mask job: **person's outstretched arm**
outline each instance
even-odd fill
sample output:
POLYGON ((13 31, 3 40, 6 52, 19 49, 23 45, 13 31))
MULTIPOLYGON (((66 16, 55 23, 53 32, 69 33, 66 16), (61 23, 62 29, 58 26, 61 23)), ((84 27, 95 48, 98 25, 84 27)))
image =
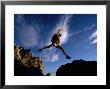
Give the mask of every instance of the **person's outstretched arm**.
POLYGON ((59 34, 62 30, 63 32, 63 29, 59 29, 61 30, 58 30, 57 34, 59 34))

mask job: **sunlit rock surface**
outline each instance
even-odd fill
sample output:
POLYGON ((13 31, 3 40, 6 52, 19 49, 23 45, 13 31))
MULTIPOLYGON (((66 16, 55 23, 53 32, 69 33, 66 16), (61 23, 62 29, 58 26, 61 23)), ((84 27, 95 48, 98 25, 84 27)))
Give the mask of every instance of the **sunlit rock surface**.
POLYGON ((34 57, 32 54, 31 50, 27 49, 22 48, 24 47, 15 46, 14 49, 14 75, 17 76, 43 76, 43 72, 44 66, 42 60, 38 57, 34 57))

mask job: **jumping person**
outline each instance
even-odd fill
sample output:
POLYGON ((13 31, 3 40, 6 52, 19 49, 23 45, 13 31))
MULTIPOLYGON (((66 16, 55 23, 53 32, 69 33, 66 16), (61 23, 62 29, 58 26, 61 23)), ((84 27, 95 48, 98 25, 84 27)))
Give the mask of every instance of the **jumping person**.
POLYGON ((61 46, 61 36, 62 36, 60 32, 64 30, 63 29, 59 29, 61 30, 58 30, 58 32, 52 36, 51 42, 53 42, 51 44, 43 48, 39 49, 38 50, 38 51, 42 51, 44 49, 49 48, 54 46, 55 47, 60 49, 66 57, 68 59, 72 58, 71 57, 67 55, 67 54, 61 46))

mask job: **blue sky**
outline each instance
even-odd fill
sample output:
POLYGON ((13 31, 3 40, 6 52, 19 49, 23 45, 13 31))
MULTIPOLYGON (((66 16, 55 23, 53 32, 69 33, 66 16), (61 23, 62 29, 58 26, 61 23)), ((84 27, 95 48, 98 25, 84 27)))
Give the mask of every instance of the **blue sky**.
POLYGON ((74 60, 78 60, 81 59, 90 61, 95 60, 97 60, 97 15, 95 14, 15 14, 14 17, 14 44, 17 45, 21 46, 25 48, 31 49, 34 56, 39 56, 42 60, 44 64, 45 68, 44 69, 44 73, 50 73, 54 74, 58 68, 62 65, 70 62, 74 60), (61 28, 61 27, 65 30, 62 32, 62 36, 61 41, 62 45, 61 45, 65 50, 72 58, 70 59, 66 59, 62 52, 60 50, 53 47, 54 48, 45 49, 44 51, 40 52, 36 51, 39 50, 37 49, 43 47, 51 43, 51 38, 53 34, 57 32, 57 30, 61 28))

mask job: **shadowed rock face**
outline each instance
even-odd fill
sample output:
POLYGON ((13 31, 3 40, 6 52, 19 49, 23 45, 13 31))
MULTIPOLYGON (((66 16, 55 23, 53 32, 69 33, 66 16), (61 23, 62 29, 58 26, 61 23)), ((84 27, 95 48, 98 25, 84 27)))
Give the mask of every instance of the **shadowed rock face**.
POLYGON ((14 62, 14 75, 17 76, 43 76, 43 74, 41 70, 35 67, 28 67, 22 64, 20 61, 16 60, 14 62))
POLYGON ((43 76, 43 70, 44 66, 40 58, 38 57, 33 57, 31 50, 22 48, 22 47, 15 46, 14 49, 14 75, 17 76, 43 76))
POLYGON ((95 61, 86 61, 80 60, 76 60, 74 61, 71 63, 70 63, 63 65, 57 70, 56 75, 57 76, 97 76, 97 62, 95 61))

